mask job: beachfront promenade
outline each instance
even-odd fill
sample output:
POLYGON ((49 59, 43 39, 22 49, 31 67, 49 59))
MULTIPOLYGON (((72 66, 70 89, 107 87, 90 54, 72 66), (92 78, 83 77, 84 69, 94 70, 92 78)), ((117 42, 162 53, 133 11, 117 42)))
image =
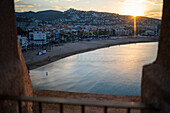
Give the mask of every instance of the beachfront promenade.
POLYGON ((54 46, 47 50, 46 54, 41 55, 37 55, 38 50, 24 52, 23 55, 26 63, 29 67, 31 69, 37 68, 38 67, 49 63, 60 59, 65 57, 70 56, 75 54, 89 51, 101 48, 117 45, 133 43, 148 42, 154 42, 158 41, 158 38, 156 37, 147 37, 133 38, 129 38, 125 37, 127 38, 121 38, 105 40, 99 40, 83 41, 71 43, 66 43, 60 46, 54 46), (50 61, 48 61, 48 56, 50 59, 50 61))

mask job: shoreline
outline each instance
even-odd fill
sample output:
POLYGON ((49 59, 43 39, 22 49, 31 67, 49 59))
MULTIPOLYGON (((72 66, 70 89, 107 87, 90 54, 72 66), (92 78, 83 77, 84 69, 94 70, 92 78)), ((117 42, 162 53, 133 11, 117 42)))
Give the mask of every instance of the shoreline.
POLYGON ((146 38, 142 37, 140 38, 122 38, 114 40, 99 40, 85 41, 73 43, 67 43, 62 46, 54 47, 51 51, 47 51, 47 54, 39 56, 37 55, 36 54, 37 51, 34 51, 32 56, 30 55, 32 54, 23 53, 25 60, 26 63, 29 67, 29 69, 34 69, 47 64, 54 62, 63 58, 71 56, 77 54, 86 52, 91 51, 98 49, 104 48, 112 46, 128 44, 137 43, 155 42, 158 42, 158 38, 148 37, 146 38), (26 55, 27 55, 31 56, 31 59, 26 59, 26 55), (50 61, 48 61, 48 56, 50 56, 50 61))

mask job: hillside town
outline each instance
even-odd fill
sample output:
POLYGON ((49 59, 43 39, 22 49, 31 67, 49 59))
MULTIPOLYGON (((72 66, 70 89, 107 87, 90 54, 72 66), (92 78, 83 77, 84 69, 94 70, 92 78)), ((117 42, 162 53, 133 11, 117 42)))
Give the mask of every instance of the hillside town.
MULTIPOLYGON (((116 14, 107 13, 90 11, 79 11, 74 9, 70 9, 64 12, 63 12, 61 17, 60 18, 56 17, 55 19, 48 18, 45 14, 49 14, 51 12, 55 12, 53 11, 46 11, 44 14, 44 18, 39 18, 42 16, 36 16, 33 12, 21 13, 16 13, 17 18, 16 19, 17 21, 18 39, 19 42, 23 51, 30 50, 28 49, 33 50, 36 48, 40 48, 42 49, 47 47, 48 46, 58 45, 69 42, 73 42, 96 40, 117 39, 115 38, 120 37, 126 36, 124 37, 133 36, 134 34, 134 25, 133 23, 134 17, 130 16, 123 16, 116 14), (30 16, 30 15, 31 14, 27 15, 29 13, 34 14, 34 15, 30 16), (68 16, 63 16, 63 15, 67 15, 68 16)), ((143 17, 137 17, 137 29, 136 27, 138 37, 143 36, 158 36, 160 31, 160 20, 143 17)))

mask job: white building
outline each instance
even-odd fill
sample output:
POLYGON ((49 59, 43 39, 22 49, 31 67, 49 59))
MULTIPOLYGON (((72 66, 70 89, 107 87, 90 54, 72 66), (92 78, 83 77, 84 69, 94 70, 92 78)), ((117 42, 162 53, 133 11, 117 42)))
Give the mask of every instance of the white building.
POLYGON ((131 30, 119 29, 115 29, 115 35, 118 36, 127 36, 131 34, 133 32, 131 30))
POLYGON ((27 49, 28 43, 27 37, 21 37, 21 35, 18 35, 18 41, 22 50, 23 50, 27 49))
POLYGON ((30 43, 36 45, 40 45, 47 44, 46 32, 40 31, 33 31, 35 32, 30 32, 29 35, 30 43))

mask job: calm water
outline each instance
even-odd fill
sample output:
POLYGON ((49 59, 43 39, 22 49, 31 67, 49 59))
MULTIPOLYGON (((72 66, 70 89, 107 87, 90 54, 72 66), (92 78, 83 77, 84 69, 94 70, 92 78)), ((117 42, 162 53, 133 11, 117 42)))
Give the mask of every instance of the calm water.
POLYGON ((59 90, 64 91, 80 92, 89 93, 105 94, 124 95, 140 95, 142 68, 143 65, 153 62, 156 58, 157 50, 158 43, 140 43, 136 44, 131 44, 116 46, 114 46, 107 48, 100 49, 68 57, 52 63, 38 68, 31 71, 31 78, 33 86, 36 89, 59 90))

